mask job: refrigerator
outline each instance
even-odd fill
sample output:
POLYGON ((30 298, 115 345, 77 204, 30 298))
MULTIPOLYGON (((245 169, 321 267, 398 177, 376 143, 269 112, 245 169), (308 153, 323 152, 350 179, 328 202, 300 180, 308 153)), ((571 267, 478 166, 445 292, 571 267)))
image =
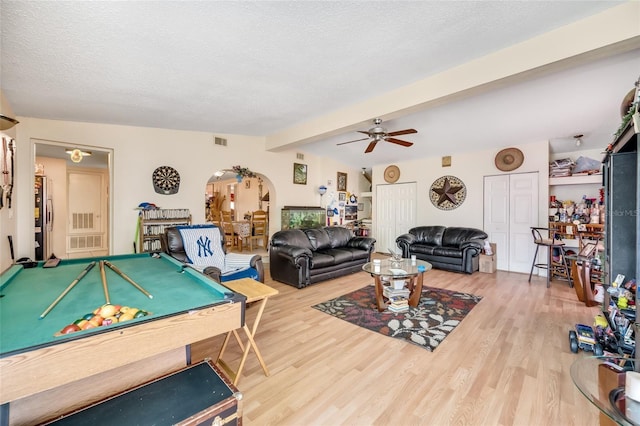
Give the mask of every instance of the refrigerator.
POLYGON ((50 239, 53 223, 53 214, 51 192, 47 189, 51 188, 50 180, 45 176, 35 176, 35 186, 34 190, 35 204, 34 216, 35 218, 35 260, 47 260, 51 254, 51 243, 50 239))

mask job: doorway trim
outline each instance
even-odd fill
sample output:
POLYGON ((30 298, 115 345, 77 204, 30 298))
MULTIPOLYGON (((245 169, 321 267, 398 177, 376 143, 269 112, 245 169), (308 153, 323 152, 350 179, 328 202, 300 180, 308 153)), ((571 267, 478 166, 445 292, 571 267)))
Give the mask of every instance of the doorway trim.
MULTIPOLYGON (((59 147, 63 148, 70 147, 106 154, 106 164, 108 178, 107 197, 107 212, 108 216, 107 225, 107 245, 108 255, 113 253, 114 230, 113 223, 114 214, 113 209, 113 199, 114 177, 113 172, 114 150, 111 148, 90 145, 72 142, 57 141, 53 140, 37 138, 30 138, 30 151, 31 167, 35 168, 36 160, 36 156, 40 156, 54 158, 68 158, 62 154, 58 157, 54 157, 37 152, 37 146, 40 145, 59 147)), ((30 174, 30 188, 34 188, 35 182, 35 169, 34 172, 30 174)), ((32 208, 31 227, 31 234, 35 233, 35 227, 34 223, 35 219, 32 208)), ((35 241, 30 241, 29 253, 34 253, 35 247, 35 241)), ((80 162, 77 167, 82 168, 87 167, 80 162)), ((65 240, 68 240, 68 231, 65 235, 65 240)), ((68 204, 68 198, 67 196, 64 203, 68 204)))

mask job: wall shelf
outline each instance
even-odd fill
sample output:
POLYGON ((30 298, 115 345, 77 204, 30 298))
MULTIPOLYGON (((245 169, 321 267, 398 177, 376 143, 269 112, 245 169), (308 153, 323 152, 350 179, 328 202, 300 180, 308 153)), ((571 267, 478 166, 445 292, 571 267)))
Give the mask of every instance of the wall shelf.
POLYGON ((138 232, 139 236, 137 252, 155 252, 161 250, 161 243, 160 238, 166 228, 181 225, 191 225, 191 217, 189 209, 154 209, 150 210, 142 210, 139 215, 138 222, 138 232))
POLYGON ((560 185, 566 185, 589 184, 598 184, 602 185, 602 174, 594 174, 590 175, 578 176, 556 177, 549 177, 549 186, 560 185))

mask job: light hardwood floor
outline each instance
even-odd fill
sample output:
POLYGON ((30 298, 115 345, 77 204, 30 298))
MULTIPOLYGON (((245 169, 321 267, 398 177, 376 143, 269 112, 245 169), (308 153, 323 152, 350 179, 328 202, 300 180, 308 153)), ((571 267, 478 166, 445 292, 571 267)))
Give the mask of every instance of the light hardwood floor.
MULTIPOLYGON (((366 330, 311 308, 315 304, 371 284, 372 278, 363 272, 315 284, 302 290, 271 280, 267 272, 266 284, 278 289, 281 293, 269 300, 255 340, 272 374, 266 378, 254 354, 250 355, 238 387, 244 395, 244 425, 598 425, 598 412, 574 386, 569 373, 570 366, 577 359, 592 353, 570 353, 567 332, 577 323, 591 324, 599 309, 585 307, 565 281, 554 281, 547 290, 545 277, 534 277, 529 285, 527 275, 499 271, 494 274, 475 273, 471 275, 432 270, 425 277, 425 285, 482 295, 482 300, 434 352, 366 330)), ((194 357, 217 355, 217 339, 212 346, 194 346, 194 357)), ((234 343, 225 356, 225 360, 239 359, 240 353, 234 343)), ((257 309, 248 308, 247 319, 251 325, 257 309)))

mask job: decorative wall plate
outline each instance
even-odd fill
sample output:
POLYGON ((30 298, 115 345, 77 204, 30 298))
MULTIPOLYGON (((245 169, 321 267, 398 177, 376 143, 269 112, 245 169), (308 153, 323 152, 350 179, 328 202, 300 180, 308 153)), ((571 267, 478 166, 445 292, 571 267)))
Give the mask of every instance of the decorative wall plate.
POLYGON ((167 195, 175 194, 178 192, 180 184, 180 175, 174 168, 167 166, 160 166, 154 170, 152 178, 154 189, 157 193, 167 195))
POLYGON ((447 175, 436 179, 432 184, 429 193, 430 199, 433 205, 438 208, 444 210, 452 210, 460 206, 464 201, 466 197, 466 186, 461 180, 454 176, 447 175))
POLYGON ((386 182, 390 183, 394 183, 398 180, 400 176, 400 171, 397 165, 391 165, 386 168, 384 172, 384 178, 386 182))

